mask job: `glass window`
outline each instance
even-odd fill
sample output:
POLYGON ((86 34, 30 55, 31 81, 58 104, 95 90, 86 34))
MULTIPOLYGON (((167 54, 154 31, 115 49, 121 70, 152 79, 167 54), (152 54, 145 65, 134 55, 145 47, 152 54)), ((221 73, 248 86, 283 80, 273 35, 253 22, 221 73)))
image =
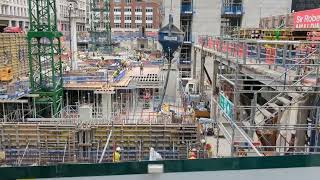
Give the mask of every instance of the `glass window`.
POLYGON ((114 20, 121 20, 121 16, 119 15, 115 15, 114 18, 114 20))
POLYGON ((140 7, 136 7, 135 12, 142 12, 142 8, 140 7))
POLYGON ((150 28, 148 29, 153 28, 153 24, 151 23, 147 23, 146 26, 146 28, 150 28))
POLYGON ((141 15, 137 15, 139 16, 136 16, 136 20, 142 20, 142 16, 141 15))
POLYGON ((121 28, 121 23, 116 23, 114 24, 115 28, 121 28))
POLYGON ((146 8, 146 12, 153 12, 153 8, 146 8))
POLYGON ((118 6, 117 8, 114 8, 114 12, 121 12, 121 10, 118 6))
POLYGON ((125 23, 125 28, 131 28, 131 23, 125 23))
POLYGON ((131 15, 125 15, 125 20, 131 20, 131 15))
POLYGON ((147 15, 146 18, 146 20, 153 20, 153 16, 147 15))
POLYGON ((126 7, 125 10, 125 12, 131 12, 131 8, 130 7, 126 7))

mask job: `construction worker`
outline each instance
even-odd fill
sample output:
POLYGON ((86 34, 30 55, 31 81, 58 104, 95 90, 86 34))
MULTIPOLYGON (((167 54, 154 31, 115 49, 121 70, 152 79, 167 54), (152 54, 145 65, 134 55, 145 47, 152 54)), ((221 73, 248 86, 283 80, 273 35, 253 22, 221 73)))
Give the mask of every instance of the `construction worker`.
POLYGON ((189 159, 191 158, 194 153, 195 157, 196 157, 197 152, 196 148, 192 148, 192 149, 189 153, 188 155, 189 159))
POLYGON ((117 147, 115 152, 113 154, 113 162, 115 163, 120 162, 121 158, 121 153, 120 155, 121 149, 120 147, 117 147))
POLYGON ((3 164, 5 164, 6 156, 5 151, 1 149, 0 150, 0 165, 3 164))
POLYGON ((247 154, 246 151, 242 148, 240 148, 238 152, 238 156, 240 157, 244 157, 248 155, 247 154))
POLYGON ((143 63, 141 61, 140 66, 140 75, 144 74, 143 73, 143 63))
POLYGON ((189 158, 187 159, 192 160, 196 159, 196 153, 195 152, 191 152, 191 153, 189 158))
POLYGON ((206 144, 207 157, 210 158, 214 157, 213 156, 213 150, 212 145, 208 144, 206 144))

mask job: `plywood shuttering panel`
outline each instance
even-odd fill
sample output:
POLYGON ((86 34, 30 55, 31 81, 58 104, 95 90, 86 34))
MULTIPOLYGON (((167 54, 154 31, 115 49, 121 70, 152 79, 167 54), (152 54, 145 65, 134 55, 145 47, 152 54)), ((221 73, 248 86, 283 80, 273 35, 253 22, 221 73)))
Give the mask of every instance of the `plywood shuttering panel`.
POLYGON ((11 68, 14 82, 15 81, 20 78, 28 76, 29 70, 28 55, 28 51, 26 35, 22 33, 0 33, 0 70, 4 68, 11 68))

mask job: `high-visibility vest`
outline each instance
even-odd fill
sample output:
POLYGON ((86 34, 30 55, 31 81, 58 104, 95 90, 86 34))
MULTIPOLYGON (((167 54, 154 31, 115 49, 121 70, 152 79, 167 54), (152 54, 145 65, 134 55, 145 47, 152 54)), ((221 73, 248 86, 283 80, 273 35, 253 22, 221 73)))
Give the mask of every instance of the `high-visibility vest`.
POLYGON ((114 151, 113 158, 113 162, 120 162, 121 158, 121 157, 120 153, 116 151, 115 153, 114 151))
POLYGON ((5 152, 6 151, 0 151, 0 161, 1 161, 5 160, 6 157, 5 152))

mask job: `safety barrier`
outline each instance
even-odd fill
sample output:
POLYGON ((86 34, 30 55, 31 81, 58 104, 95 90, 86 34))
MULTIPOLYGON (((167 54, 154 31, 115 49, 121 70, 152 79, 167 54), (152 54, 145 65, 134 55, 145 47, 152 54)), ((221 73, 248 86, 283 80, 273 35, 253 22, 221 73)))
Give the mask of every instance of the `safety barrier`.
POLYGON ((227 15, 239 15, 243 14, 243 6, 240 4, 235 5, 235 4, 233 5, 227 5, 223 6, 223 10, 222 14, 227 15))
MULTIPOLYGON (((15 149, 7 149, 5 152, 6 156, 5 161, 7 165, 17 166, 20 160, 21 164, 19 165, 31 165, 39 162, 39 158, 43 163, 47 162, 51 163, 75 162, 79 163, 84 162, 96 163, 100 158, 102 154, 102 150, 92 149, 90 152, 76 151, 69 152, 67 148, 66 152, 62 149, 15 149)), ((137 142, 137 147, 133 149, 132 147, 128 147, 124 144, 121 145, 121 162, 126 162, 142 160, 149 160, 149 151, 144 148, 139 151, 139 142, 137 142)), ((181 153, 177 147, 169 147, 165 149, 161 148, 154 147, 164 160, 171 160, 178 159, 183 156, 179 155, 181 153)), ((104 157, 102 162, 112 162, 113 156, 114 148, 117 144, 114 144, 105 151, 104 157)), ((183 152, 187 158, 186 152, 183 152)))
POLYGON ((213 49, 219 52, 227 53, 231 60, 233 59, 230 57, 238 57, 244 59, 244 58, 253 60, 257 61, 253 63, 256 63, 274 65, 285 67, 288 65, 297 63, 299 61, 315 50, 316 47, 311 44, 306 43, 306 45, 291 48, 286 48, 286 49, 282 46, 276 47, 272 47, 266 43, 260 43, 260 45, 257 43, 239 42, 227 40, 223 40, 209 36, 200 36, 198 39, 198 45, 203 46, 205 48, 213 49))

